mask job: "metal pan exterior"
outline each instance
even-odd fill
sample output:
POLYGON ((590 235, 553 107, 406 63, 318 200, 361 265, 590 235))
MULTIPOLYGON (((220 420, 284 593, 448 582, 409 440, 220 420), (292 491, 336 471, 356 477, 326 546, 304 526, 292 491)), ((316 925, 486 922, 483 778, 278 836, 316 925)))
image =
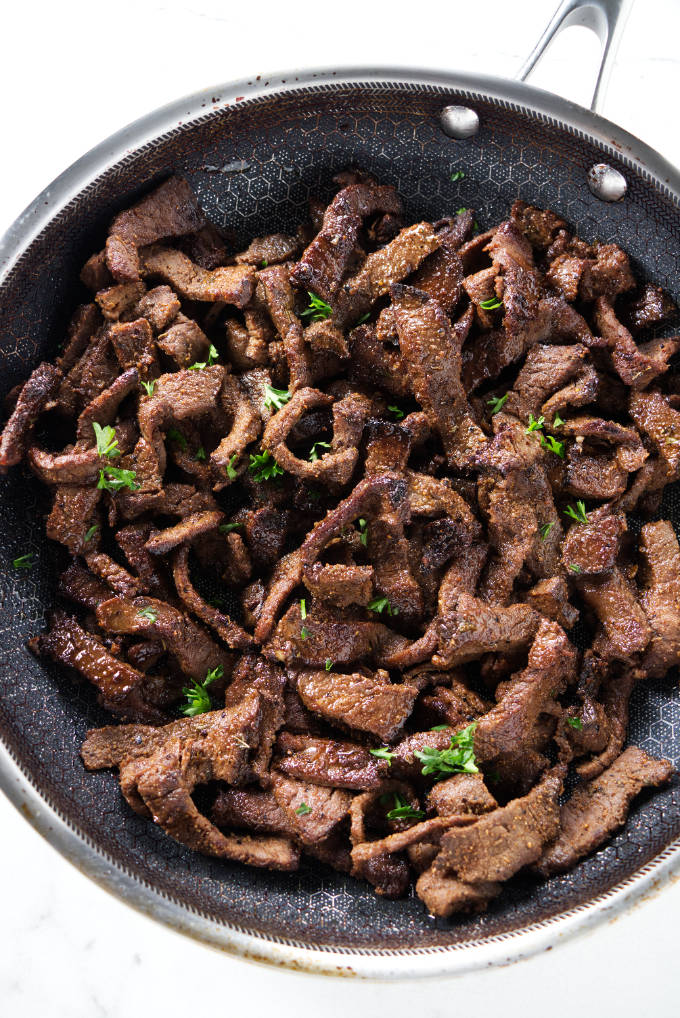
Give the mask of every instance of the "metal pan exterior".
MULTIPOLYGON (((83 260, 102 244, 109 218, 169 171, 186 173, 210 218, 246 239, 259 232, 291 229, 303 218, 309 193, 329 194, 332 174, 353 163, 398 186, 410 217, 438 218, 466 204, 474 207, 481 228, 502 219, 517 196, 558 210, 587 240, 617 241, 631 254, 638 277, 658 282, 680 301, 680 174, 643 143, 587 111, 528 86, 488 78, 396 70, 291 73, 227 86, 179 101, 131 125, 74 164, 21 215, 0 244, 0 344, 5 392, 41 358, 54 356, 70 311, 84 296, 75 282, 83 260), (611 205, 596 200, 586 186, 587 169, 607 160, 627 177, 627 199, 611 205), (452 102, 472 106, 482 123, 476 136, 455 143, 439 130, 440 109, 452 102), (455 183, 449 178, 458 169, 466 176, 455 183)), ((625 830, 572 873, 540 885, 529 877, 515 880, 485 915, 445 922, 428 919, 418 899, 391 902, 376 898, 370 888, 348 877, 310 865, 296 874, 268 874, 194 856, 126 809, 112 774, 86 774, 77 754, 85 729, 109 721, 87 690, 30 656, 25 640, 42 629, 52 598, 61 556, 44 539, 45 496, 31 476, 15 470, 0 488, 5 537, 0 548, 0 785, 44 836, 85 872, 136 907, 186 933, 246 957, 304 970, 385 978, 435 974, 503 963, 549 947, 619 910, 671 877, 680 865, 680 791, 674 786, 637 806, 625 830), (10 567, 13 557, 34 550, 39 564, 19 579, 10 567)), ((631 740, 652 752, 680 761, 680 699, 676 682, 669 679, 641 688, 632 709, 631 740)), ((679 523, 678 491, 668 493, 662 514, 679 523)))

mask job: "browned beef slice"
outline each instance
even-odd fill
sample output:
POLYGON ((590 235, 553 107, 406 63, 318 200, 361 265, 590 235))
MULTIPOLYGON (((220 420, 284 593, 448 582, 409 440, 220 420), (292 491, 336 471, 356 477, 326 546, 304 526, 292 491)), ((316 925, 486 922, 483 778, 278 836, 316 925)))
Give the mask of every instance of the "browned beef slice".
POLYGON ((186 545, 178 550, 173 560, 173 576, 178 595, 186 607, 199 619, 211 627, 231 649, 244 649, 253 643, 252 637, 237 623, 226 614, 203 599, 192 584, 189 569, 189 550, 186 545))
POLYGON ((438 685, 432 692, 422 696, 419 702, 419 707, 426 711, 438 723, 445 723, 457 729, 474 720, 488 710, 489 705, 463 683, 453 678, 450 686, 438 685))
POLYGON ((234 671, 232 681, 228 687, 225 696, 226 705, 231 706, 247 698, 252 690, 257 690, 262 700, 262 720, 258 750, 251 762, 252 777, 262 783, 265 788, 269 785, 269 765, 276 736, 283 723, 285 715, 284 692, 286 684, 286 674, 277 666, 252 653, 244 653, 234 671))
POLYGON ((418 270, 413 275, 410 281, 414 287, 427 293, 438 302, 447 313, 451 313, 456 306, 461 296, 463 279, 463 267, 461 259, 457 252, 462 240, 472 227, 462 220, 469 219, 464 213, 452 220, 446 220, 439 224, 434 224, 440 246, 434 253, 428 256, 418 270))
POLYGON ((528 646, 538 628, 539 617, 528 605, 516 604, 505 607, 486 603, 466 594, 460 594, 457 607, 435 620, 435 627, 438 637, 438 649, 432 660, 439 668, 446 668, 477 659, 489 652, 508 652, 528 646))
POLYGON ((312 368, 309 348, 305 342, 302 325, 295 312, 295 295, 289 280, 287 270, 284 266, 273 266, 258 273, 258 296, 262 291, 262 300, 283 343, 290 379, 289 390, 294 391, 298 388, 310 385, 312 380, 312 368))
POLYGON ((577 444, 570 446, 567 456, 564 488, 567 492, 579 498, 603 501, 613 499, 623 494, 626 488, 628 477, 627 473, 610 454, 601 453, 590 455, 582 451, 582 447, 577 444))
POLYGON ((482 776, 478 774, 465 774, 461 773, 436 783, 427 795, 427 806, 442 816, 468 814, 481 814, 489 812, 497 808, 498 804, 492 794, 487 789, 482 776))
POLYGON ((667 483, 680 477, 680 413, 671 406, 668 398, 657 391, 640 393, 636 392, 630 394, 629 409, 630 415, 640 430, 654 442, 667 469, 667 483))
POLYGON ((171 177, 134 206, 115 217, 111 225, 106 246, 106 259, 108 267, 114 277, 122 282, 140 279, 140 269, 137 249, 164 238, 175 237, 201 229, 205 221, 192 190, 184 178, 171 177))
POLYGON ((265 790, 249 788, 244 789, 229 787, 220 791, 213 805, 211 816, 212 821, 217 827, 224 828, 248 829, 260 833, 268 833, 292 835, 295 831, 271 792, 265 790))
MULTIPOLYGON (((94 446, 96 442, 96 436, 94 426, 95 422, 103 427, 114 424, 121 405, 128 395, 138 390, 139 374, 137 368, 133 366, 124 371, 106 388, 92 399, 79 415, 77 427, 77 439, 86 446, 94 446)), ((126 429, 135 427, 133 422, 126 420, 126 429)), ((116 451, 122 452, 127 450, 120 449, 116 451)))
POLYGON ((97 576, 104 580, 111 590, 123 597, 132 598, 142 590, 143 584, 140 579, 134 576, 107 554, 96 550, 89 551, 83 549, 85 561, 90 571, 97 576))
POLYGON ((65 374, 71 369, 84 352, 90 340, 102 323, 101 315, 95 303, 88 303, 77 308, 69 324, 63 350, 56 359, 56 363, 60 370, 65 374))
POLYGON ((145 293, 145 284, 141 282, 119 283, 99 291, 95 294, 95 300, 104 318, 109 322, 116 322, 124 315, 128 314, 145 293))
POLYGON ((259 267, 265 267, 269 264, 275 264, 292 260, 298 253, 300 249, 299 237, 278 233, 254 238, 246 250, 236 255, 235 260, 237 264, 247 264, 259 267))
POLYGON ((549 774, 526 795, 510 801, 507 805, 482 816, 470 826, 451 829, 442 836, 442 857, 451 872, 467 883, 505 881, 525 866, 536 861, 540 857, 544 845, 554 839, 559 829, 559 807, 558 798, 562 788, 562 780, 554 774, 549 774))
POLYGON ((566 227, 566 223, 552 211, 540 209, 530 205, 519 199, 513 203, 511 210, 511 217, 532 246, 542 251, 550 247, 559 231, 566 227))
POLYGON ((569 590, 565 577, 555 576, 541 580, 530 589, 527 594, 527 600, 531 607, 541 614, 555 621, 565 629, 570 629, 575 623, 579 616, 578 609, 569 603, 569 590))
POLYGON ((28 442, 35 424, 45 405, 57 391, 63 376, 59 368, 51 364, 42 363, 32 373, 22 387, 18 400, 10 418, 7 422, 0 438, 0 471, 5 472, 8 467, 18 464, 25 454, 28 442))
POLYGON ((157 338, 157 346, 163 353, 173 360, 178 368, 187 368, 195 363, 205 361, 208 353, 209 341, 207 336, 196 322, 179 314, 172 325, 157 338))
POLYGON ((205 631, 184 614, 167 603, 151 598, 144 597, 129 601, 119 598, 112 598, 102 603, 97 610, 97 621, 106 632, 120 634, 136 634, 153 639, 161 639, 165 641, 169 652, 175 656, 182 670, 192 678, 202 682, 209 671, 221 665, 226 675, 230 674, 232 669, 232 656, 220 648, 205 631))
POLYGON ((568 383, 581 371, 588 356, 587 348, 580 343, 567 346, 546 346, 540 344, 529 350, 523 366, 518 375, 505 407, 505 411, 514 414, 526 422, 530 413, 538 417, 547 398, 568 383))
POLYGON ((458 912, 477 912, 485 910, 490 900, 499 894, 502 888, 502 884, 489 882, 466 883, 447 873, 444 865, 439 866, 437 858, 434 864, 420 875, 416 883, 416 892, 423 902, 431 915, 444 918, 458 912))
POLYGON ((347 815, 352 797, 349 792, 310 784, 273 772, 271 781, 273 795, 295 833, 305 844, 314 844, 325 840, 347 815))
POLYGON ((677 307, 667 294, 659 287, 647 282, 639 294, 626 304, 625 311, 626 323, 634 334, 652 326, 666 323, 677 316, 677 307))
POLYGON ((640 537, 640 551, 643 565, 641 605, 652 628, 652 639, 641 664, 651 677, 662 677, 673 666, 680 664, 680 548, 672 525, 668 520, 644 524, 640 537))
POLYGON ((151 326, 145 317, 138 320, 124 323, 119 322, 111 326, 109 335, 121 368, 136 367, 141 378, 148 379, 156 376, 159 372, 159 368, 151 326))
POLYGON ((284 774, 309 783, 356 790, 369 790, 380 786, 388 770, 386 762, 375 757, 364 747, 352 743, 300 734, 295 735, 286 731, 279 734, 276 746, 277 753, 276 768, 284 774))
POLYGON ((584 524, 575 524, 570 527, 562 546, 562 558, 566 568, 582 574, 600 574, 611 569, 615 564, 623 535, 627 529, 625 517, 618 515, 608 515, 597 520, 584 524))
POLYGON ((190 300, 210 302, 223 302, 241 308, 245 306, 253 295, 255 284, 254 270, 249 266, 221 266, 209 271, 194 263, 179 250, 159 245, 152 245, 141 252, 142 271, 145 277, 158 277, 171 286, 180 296, 190 300))
POLYGON ((400 282, 414 271, 427 256, 440 247, 440 238, 429 223, 422 222, 406 227, 386 246, 368 255, 358 272, 343 285, 343 291, 352 298, 364 297, 369 304, 389 293, 391 284, 400 282))
POLYGON ((586 604, 593 610, 602 624, 607 637, 612 655, 622 660, 628 660, 630 656, 642 652, 647 646, 653 633, 631 585, 616 566, 609 573, 599 577, 585 577, 581 579, 578 574, 572 575, 586 604))
POLYGON ((400 353, 396 348, 383 344, 378 337, 374 326, 362 324, 353 329, 349 337, 351 357, 348 369, 350 378, 360 384, 368 381, 396 398, 411 395, 411 384, 400 353))
POLYGON ((65 545, 73 555, 98 549, 100 537, 98 518, 96 511, 102 492, 93 486, 65 485, 56 485, 54 493, 54 503, 46 524, 47 536, 65 545), (91 533, 91 527, 97 525, 96 533, 91 533))
POLYGON ((91 610, 95 609, 101 601, 109 599, 111 593, 110 588, 101 580, 82 567, 74 558, 65 571, 60 575, 58 590, 60 595, 91 610))
POLYGON ((51 631, 30 640, 29 646, 35 653, 75 669, 99 690, 103 704, 114 713, 127 720, 158 724, 164 720, 164 715, 145 702, 143 688, 145 680, 144 674, 114 657, 97 638, 84 631, 74 618, 58 610, 53 616, 51 631))
POLYGON ((180 301, 170 287, 163 284, 146 292, 131 310, 122 316, 124 321, 129 316, 130 321, 142 318, 146 319, 157 334, 168 327, 173 320, 177 317, 181 307, 180 301))
POLYGON ((396 832, 376 841, 365 841, 355 845, 352 851, 352 858, 355 868, 360 871, 370 860, 400 852, 412 845, 421 842, 432 843, 444 838, 447 831, 460 828, 470 828, 476 825, 476 818, 471 815, 456 815, 452 816, 438 816, 413 825, 404 830, 396 832))
POLYGON ((341 190, 326 209, 320 231, 303 253, 290 276, 293 285, 313 292, 327 301, 332 301, 335 296, 352 257, 360 227, 367 216, 382 213, 400 214, 401 204, 393 187, 382 187, 371 184, 355 183, 341 190))
POLYGON ((357 673, 351 675, 312 671, 300 674, 298 680, 298 691, 303 702, 309 709, 332 722, 340 723, 352 728, 371 733, 385 740, 393 740, 399 732, 412 710, 418 690, 408 685, 390 683, 386 672, 368 676, 357 673))
POLYGON ((598 297, 595 307, 596 323, 609 349, 612 365, 623 382, 635 390, 644 389, 652 379, 666 370, 667 365, 661 362, 661 366, 639 348, 631 335, 618 319, 611 303, 606 297, 598 297))
POLYGON ((473 456, 481 450, 487 440, 474 420, 460 379, 462 337, 457 335, 440 305, 428 295, 413 288, 395 285, 391 292, 400 346, 416 397, 426 413, 430 424, 440 434, 450 466, 461 467, 470 463, 473 456))
POLYGON ((114 283, 114 279, 109 270, 106 263, 106 253, 105 249, 94 254, 87 260, 82 269, 79 277, 83 284, 94 293, 114 283))
POLYGON ((612 300, 618 295, 633 288, 635 284, 627 255, 617 245, 595 243, 594 248, 595 257, 586 259, 579 287, 579 296, 584 300, 589 301, 602 297, 612 300))
POLYGON ((130 524, 119 529, 116 534, 116 542, 122 550, 127 560, 142 582, 144 591, 165 600, 170 596, 169 584, 166 579, 161 563, 150 554, 146 547, 146 542, 154 528, 152 523, 148 522, 130 524))
POLYGON ((373 596, 374 570, 372 566, 360 566, 340 564, 322 564, 317 562, 304 574, 304 583, 308 590, 316 597, 338 607, 347 607, 353 604, 367 606, 373 596))
POLYGON ((217 509, 189 515, 176 524, 163 530, 155 532, 146 542, 146 549, 154 555, 164 554, 183 544, 190 543, 202 535, 214 531, 224 519, 224 514, 217 509))
POLYGON ((674 772, 670 761, 654 759, 637 747, 631 746, 623 752, 613 764, 592 781, 579 785, 560 810, 560 828, 556 840, 547 846, 537 864, 537 869, 545 876, 569 869, 581 858, 597 848, 625 823, 631 802, 645 787, 656 787, 666 783, 674 772))

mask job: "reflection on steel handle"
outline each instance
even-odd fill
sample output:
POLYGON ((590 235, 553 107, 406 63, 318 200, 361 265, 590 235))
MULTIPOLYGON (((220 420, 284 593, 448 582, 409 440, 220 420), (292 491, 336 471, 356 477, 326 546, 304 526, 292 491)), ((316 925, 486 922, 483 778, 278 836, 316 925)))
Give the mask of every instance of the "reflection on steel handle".
POLYGON ((576 25, 588 28, 595 32, 601 44, 600 64, 590 109, 601 114, 603 101, 616 50, 626 21, 632 5, 633 0, 563 0, 551 21, 532 52, 521 68, 517 76, 522 81, 526 80, 545 52, 550 43, 563 29, 576 25))

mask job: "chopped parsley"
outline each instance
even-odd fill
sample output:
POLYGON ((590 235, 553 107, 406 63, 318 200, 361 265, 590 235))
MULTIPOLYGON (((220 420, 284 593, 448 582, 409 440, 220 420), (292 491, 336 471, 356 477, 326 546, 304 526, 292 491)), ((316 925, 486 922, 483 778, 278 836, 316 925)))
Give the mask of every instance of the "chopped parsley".
POLYGON ((144 619, 152 623, 156 622, 158 617, 157 612, 153 609, 149 607, 141 609, 137 612, 137 617, 144 619))
POLYGON ((288 389, 277 389, 265 382, 264 391, 265 397, 264 403, 267 408, 279 410, 291 400, 292 394, 288 389))
POLYGON ((438 725, 431 728, 430 731, 435 732, 443 731, 447 729, 450 725, 442 724, 438 725))
POLYGON ((269 264, 267 259, 263 258, 260 263, 261 267, 262 268, 266 268, 268 265, 269 264))
POLYGON ((404 798, 397 793, 393 793, 394 807, 385 814, 388 820, 421 820, 426 816, 423 810, 413 808, 404 798))
POLYGON ((569 570, 576 574, 580 574, 582 571, 581 567, 577 564, 569 564, 568 569, 569 567, 569 570))
POLYGON ((194 717, 210 710, 212 705, 207 687, 217 679, 222 678, 224 673, 222 664, 213 669, 208 671, 205 678, 201 684, 194 679, 192 687, 185 687, 181 690, 187 700, 187 704, 183 709, 181 713, 188 717, 194 717))
POLYGON ((461 215, 467 212, 468 211, 467 207, 461 207, 456 211, 456 215, 461 215))
POLYGON ((33 568, 34 564, 34 553, 27 553, 18 557, 13 560, 13 567, 16 569, 22 569, 29 570, 33 568))
POLYGON ((147 395, 150 396, 153 394, 155 387, 155 379, 150 381, 141 381, 140 384, 145 390, 147 395))
POLYGON ((221 533, 228 534, 242 527, 244 525, 240 522, 236 522, 234 523, 230 523, 219 525, 218 529, 221 533))
POLYGON ((206 451, 203 446, 200 446, 196 452, 195 457, 195 461, 206 461, 207 457, 206 451))
POLYGON ((304 801, 295 809, 295 815, 302 816, 310 814, 312 810, 304 801))
POLYGON ((300 599, 300 612, 302 620, 305 620, 307 616, 306 603, 306 599, 300 599))
POLYGON ((557 440, 551 435, 541 435, 541 446, 556 454, 561 458, 565 458, 565 443, 557 440))
POLYGON ((309 317, 311 321, 320 321, 325 320, 331 317, 333 313, 332 307, 320 297, 310 291, 307 291, 310 303, 308 307, 301 313, 301 317, 309 317))
POLYGON ((309 454, 309 462, 316 462, 324 453, 317 451, 320 449, 330 449, 331 447, 330 443, 321 441, 317 441, 312 447, 309 454))
POLYGON ((494 415, 500 411, 510 396, 508 391, 502 397, 492 397, 486 401, 491 408, 491 415, 494 415))
POLYGON ((234 480, 238 476, 234 464, 238 459, 238 454, 234 453, 225 467, 227 476, 230 480, 234 480))
POLYGON ((250 461, 249 470, 256 482, 260 482, 273 479, 284 474, 283 468, 277 463, 268 450, 264 450, 261 454, 250 454, 250 461))
POLYGON ((369 749, 370 754, 380 759, 387 761, 389 767, 391 765, 392 761, 396 754, 388 749, 387 747, 382 747, 378 749, 369 749))
POLYGON ((568 725, 575 729, 580 731, 583 730, 583 724, 579 717, 567 717, 566 721, 568 725))
POLYGON ((541 540, 545 541, 550 533, 555 524, 554 522, 550 522, 543 524, 540 528, 540 532, 541 540))
POLYGON ((93 524, 87 531, 84 538, 84 542, 89 542, 99 528, 99 524, 93 524))
POLYGON ((359 518, 357 522, 359 527, 360 535, 360 542, 365 548, 367 545, 367 521, 363 518, 359 518))
POLYGON ((450 179, 453 183, 463 179, 465 175, 464 171, 458 170, 450 175, 450 179))
POLYGON ((479 303, 479 307, 483 310, 488 311, 492 311, 497 310, 503 307, 503 303, 497 297, 493 297, 479 303))
POLYGON ((367 610, 380 614, 385 610, 388 616, 396 616, 399 612, 398 608, 393 609, 387 597, 375 597, 367 606, 367 610))
POLYGON ((201 370, 209 366, 211 366, 219 360, 219 353, 214 345, 210 343, 207 362, 196 362, 189 366, 188 370, 201 370))
POLYGON ((459 733, 452 735, 449 747, 444 750, 438 750, 432 747, 426 747, 422 750, 416 750, 413 754, 423 763, 422 772, 423 776, 432 775, 435 781, 440 780, 454 773, 478 773, 474 752, 474 734, 476 727, 475 721, 459 733))
POLYGON ((558 411, 555 415, 553 422, 553 427, 558 427, 563 425, 564 421, 560 416, 558 411))
POLYGON ((388 405, 388 411, 392 413, 397 421, 401 420, 405 417, 405 413, 397 404, 388 405))
POLYGON ((309 630, 304 626, 303 626, 300 631, 300 639, 305 640, 311 635, 309 630))
POLYGON ((170 428, 167 432, 167 437, 178 445, 182 451, 187 451, 187 441, 183 434, 177 428, 170 428))
POLYGON ((137 491, 141 486, 136 480, 136 475, 135 471, 111 467, 107 467, 99 470, 99 480, 97 484, 98 489, 113 491, 118 491, 123 488, 127 488, 132 491, 137 491))
POLYGON ((589 520, 585 509, 585 505, 582 500, 578 500, 576 504, 576 509, 569 505, 564 511, 564 513, 575 521, 580 524, 588 524, 589 520))
POLYGON ((96 439, 97 450, 99 457, 116 457, 120 456, 115 430, 112 426, 106 426, 102 428, 97 422, 93 422, 93 427, 96 439))
POLYGON ((536 420, 531 412, 529 415, 529 422, 528 426, 525 430, 525 434, 530 434, 541 430, 545 422, 544 416, 542 415, 536 420))
POLYGON ((326 659, 324 667, 327 672, 331 671, 333 667, 333 661, 330 659, 326 659))

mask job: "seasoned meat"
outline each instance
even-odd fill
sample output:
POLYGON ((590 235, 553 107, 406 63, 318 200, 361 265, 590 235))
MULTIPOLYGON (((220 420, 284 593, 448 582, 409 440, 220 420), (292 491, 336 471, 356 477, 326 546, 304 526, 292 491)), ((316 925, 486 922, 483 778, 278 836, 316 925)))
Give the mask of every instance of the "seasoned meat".
POLYGON ((373 734, 387 741, 394 739, 411 712, 418 690, 407 684, 391 684, 386 672, 367 676, 357 673, 351 675, 322 672, 304 672, 299 675, 297 688, 303 702, 307 708, 327 720, 373 734))
POLYGON ((62 377, 61 371, 53 365, 43 362, 33 372, 22 388, 12 414, 3 431, 0 441, 0 467, 4 473, 8 467, 18 464, 25 454, 34 425, 46 404, 57 390, 62 377))

